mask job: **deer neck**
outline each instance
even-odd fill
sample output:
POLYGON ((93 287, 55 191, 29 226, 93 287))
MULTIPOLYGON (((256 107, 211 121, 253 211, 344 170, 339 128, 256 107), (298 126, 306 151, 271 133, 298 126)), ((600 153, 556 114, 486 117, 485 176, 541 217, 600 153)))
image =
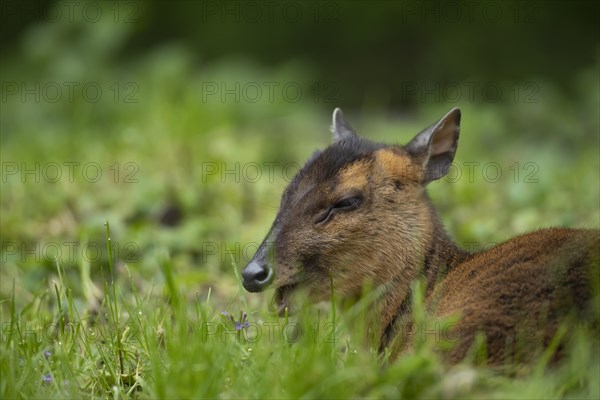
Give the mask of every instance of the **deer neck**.
POLYGON ((417 252, 412 269, 414 270, 413 277, 407 279, 406 273, 401 273, 384 288, 377 305, 380 311, 379 350, 381 351, 391 343, 398 329, 405 330, 412 319, 412 285, 414 280, 419 279, 423 281, 425 290, 424 294, 425 298, 429 296, 438 282, 452 269, 466 260, 469 256, 468 252, 460 248, 449 238, 437 217, 432 227, 430 239, 425 241, 421 251, 417 252))

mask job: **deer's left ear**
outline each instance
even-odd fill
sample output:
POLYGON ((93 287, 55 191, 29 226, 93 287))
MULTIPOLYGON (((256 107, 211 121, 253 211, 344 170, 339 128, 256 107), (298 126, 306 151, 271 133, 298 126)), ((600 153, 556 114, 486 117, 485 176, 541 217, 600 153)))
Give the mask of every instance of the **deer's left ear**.
POLYGON ((405 147, 411 156, 422 163, 423 167, 423 178, 422 183, 426 184, 433 180, 439 179, 446 175, 455 155, 457 149, 460 127, 460 122, 461 114, 459 108, 454 108, 437 122, 424 130, 413 138, 405 147))
POLYGON ((333 113, 331 130, 333 135, 332 136, 332 144, 342 140, 351 138, 357 136, 353 129, 350 125, 344 118, 341 108, 336 108, 333 113))

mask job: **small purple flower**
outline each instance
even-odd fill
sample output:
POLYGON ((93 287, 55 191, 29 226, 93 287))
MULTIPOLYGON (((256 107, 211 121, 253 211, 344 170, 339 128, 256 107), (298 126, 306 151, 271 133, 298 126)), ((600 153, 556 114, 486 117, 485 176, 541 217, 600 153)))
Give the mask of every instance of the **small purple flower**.
POLYGON ((225 318, 231 322, 231 323, 235 328, 235 330, 239 331, 243 329, 247 329, 250 325, 248 321, 247 322, 248 315, 244 312, 240 312, 240 321, 236 321, 234 317, 229 313, 226 311, 221 312, 221 313, 225 318))
MULTIPOLYGON (((240 329, 244 328, 248 328, 250 325, 248 321, 247 320, 247 315, 244 311, 241 316, 241 320, 240 325, 241 325, 240 329)), ((236 328, 237 330, 237 327, 236 328)))
POLYGON ((42 375, 42 382, 45 384, 50 384, 52 381, 52 377, 51 373, 47 373, 42 375))
POLYGON ((52 354, 49 350, 45 350, 43 354, 46 359, 50 358, 52 355, 52 354))

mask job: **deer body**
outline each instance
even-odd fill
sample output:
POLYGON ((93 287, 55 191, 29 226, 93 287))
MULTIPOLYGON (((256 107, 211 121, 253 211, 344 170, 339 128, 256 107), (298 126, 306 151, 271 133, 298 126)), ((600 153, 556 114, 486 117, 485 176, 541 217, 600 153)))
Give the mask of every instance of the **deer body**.
POLYGON ((411 337, 415 331, 411 318, 411 284, 418 278, 426 282, 425 299, 427 313, 440 318, 458 316, 458 321, 445 331, 457 344, 445 355, 452 362, 458 362, 466 355, 478 332, 485 335, 489 364, 501 364, 514 359, 516 348, 510 345, 517 334, 547 345, 556 332, 561 321, 576 318, 597 324, 598 318, 591 306, 594 280, 600 279, 600 234, 599 230, 547 229, 516 237, 487 251, 471 254, 457 247, 447 235, 425 191, 426 184, 444 176, 454 158, 459 138, 460 111, 455 109, 403 146, 374 143, 358 136, 344 119, 340 110, 336 109, 333 116, 333 143, 323 151, 315 153, 287 187, 271 230, 242 274, 244 288, 252 292, 262 291, 270 285, 275 287, 274 304, 280 314, 294 307, 294 294, 303 289, 314 302, 329 299, 331 275, 338 298, 358 298, 367 282, 378 289, 369 336, 382 351, 388 347, 394 355, 410 349, 411 337))

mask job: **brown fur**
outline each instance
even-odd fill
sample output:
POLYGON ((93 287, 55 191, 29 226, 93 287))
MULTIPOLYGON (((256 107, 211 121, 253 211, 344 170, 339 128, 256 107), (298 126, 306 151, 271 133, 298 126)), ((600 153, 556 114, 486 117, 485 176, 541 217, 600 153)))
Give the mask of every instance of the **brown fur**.
POLYGON ((426 282, 425 301, 427 313, 437 318, 460 317, 441 331, 456 344, 445 356, 451 363, 461 361, 470 349, 478 332, 485 335, 489 363, 495 365, 532 357, 553 338, 561 322, 569 320, 590 321, 597 325, 597 316, 589 313, 593 295, 591 281, 598 278, 600 242, 599 230, 546 229, 516 237, 487 251, 471 254, 457 247, 447 236, 425 190, 427 183, 444 175, 456 151, 460 113, 454 109, 438 123, 424 131, 406 146, 392 146, 372 143, 358 137, 341 117, 341 112, 334 114, 334 144, 311 159, 285 191, 280 209, 270 232, 253 259, 243 272, 244 286, 253 292, 263 290, 270 282, 276 289, 275 302, 280 313, 287 307, 294 308, 293 297, 299 287, 306 289, 312 301, 327 300, 330 292, 329 277, 331 273, 338 298, 358 298, 366 282, 372 284, 379 294, 372 307, 369 336, 382 351, 389 347, 394 355, 409 350, 417 328, 412 326, 411 299, 411 282, 420 278, 426 282), (360 198, 358 207, 344 199, 360 198), (518 347, 519 342, 524 340, 529 345, 518 347), (272 282, 265 271, 273 272, 272 282))

